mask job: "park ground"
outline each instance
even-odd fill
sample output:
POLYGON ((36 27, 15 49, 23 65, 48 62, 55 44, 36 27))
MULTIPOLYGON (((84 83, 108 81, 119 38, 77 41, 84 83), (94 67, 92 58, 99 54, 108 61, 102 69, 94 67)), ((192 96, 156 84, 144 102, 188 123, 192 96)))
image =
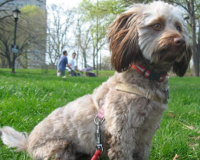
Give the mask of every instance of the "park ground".
MULTIPOLYGON (((0 69, 0 128, 6 125, 11 126, 20 131, 25 131, 29 133, 33 128, 36 125, 44 118, 55 109, 63 106, 69 102, 86 94, 91 94, 95 88, 108 79, 115 71, 99 71, 99 77, 87 77, 83 76, 79 77, 68 77, 65 79, 56 76, 56 70, 19 70, 17 69, 15 74, 11 73, 10 69, 0 69)), ((172 75, 169 80, 170 84, 170 97, 167 109, 163 117, 160 129, 157 131, 152 144, 150 160, 173 160, 176 154, 179 156, 178 160, 199 160, 200 154, 200 97, 200 81, 199 77, 186 77, 180 78, 172 75)), ((18 153, 14 152, 14 149, 9 149, 0 142, 0 160, 30 160, 29 156, 25 153, 18 153)))

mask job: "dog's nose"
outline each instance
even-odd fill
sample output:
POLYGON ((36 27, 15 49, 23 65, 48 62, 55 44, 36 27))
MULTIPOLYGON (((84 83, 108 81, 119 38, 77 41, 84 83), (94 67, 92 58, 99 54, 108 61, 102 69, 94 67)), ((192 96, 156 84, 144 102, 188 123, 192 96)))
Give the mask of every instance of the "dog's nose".
POLYGON ((185 40, 183 38, 177 37, 179 38, 174 38, 174 43, 179 46, 184 45, 185 44, 185 40))

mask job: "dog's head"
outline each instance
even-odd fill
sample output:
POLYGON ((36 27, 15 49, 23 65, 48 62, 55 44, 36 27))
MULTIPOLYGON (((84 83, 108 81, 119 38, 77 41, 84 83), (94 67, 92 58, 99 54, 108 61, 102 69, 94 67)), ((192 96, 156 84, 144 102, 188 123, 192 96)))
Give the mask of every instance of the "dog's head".
POLYGON ((171 65, 173 67, 173 71, 179 76, 183 76, 187 70, 191 56, 192 55, 189 43, 189 37, 187 29, 187 25, 182 17, 180 10, 173 6, 169 4, 160 1, 158 2, 154 2, 150 4, 137 4, 127 11, 118 16, 116 20, 109 26, 110 30, 108 34, 108 40, 110 44, 110 49, 112 53, 111 62, 112 66, 119 72, 121 72, 128 69, 132 63, 141 63, 144 59, 153 64, 158 64, 162 63, 171 65))

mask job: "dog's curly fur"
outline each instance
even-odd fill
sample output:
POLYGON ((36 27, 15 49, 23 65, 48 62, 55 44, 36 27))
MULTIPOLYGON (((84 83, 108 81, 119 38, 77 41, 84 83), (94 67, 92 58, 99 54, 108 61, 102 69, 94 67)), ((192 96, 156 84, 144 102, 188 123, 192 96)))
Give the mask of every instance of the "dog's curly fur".
POLYGON ((166 104, 145 98, 136 94, 132 94, 122 91, 116 90, 116 85, 123 84, 130 88, 135 87, 142 92, 148 92, 162 100, 166 100, 166 95, 164 91, 168 85, 168 80, 167 76, 163 82, 148 79, 130 66, 133 64, 140 64, 153 70, 158 73, 166 73, 171 70, 181 78, 185 73, 192 55, 189 43, 189 38, 186 25, 179 10, 175 7, 169 4, 162 2, 154 2, 150 4, 139 4, 135 5, 127 11, 118 16, 114 22, 109 27, 108 39, 112 55, 111 60, 112 65, 117 71, 115 74, 95 90, 92 95, 86 95, 54 111, 34 128, 30 135, 23 134, 10 127, 5 127, 0 129, 1 137, 4 143, 11 147, 16 147, 19 151, 24 150, 28 151, 33 159, 62 159, 60 160, 90 159, 95 152, 96 140, 96 126, 94 122, 94 118, 100 108, 104 105, 104 112, 105 122, 101 125, 102 143, 104 147, 104 156, 108 156, 109 160, 147 160, 149 156, 152 137, 158 128, 163 113, 167 108, 166 104))

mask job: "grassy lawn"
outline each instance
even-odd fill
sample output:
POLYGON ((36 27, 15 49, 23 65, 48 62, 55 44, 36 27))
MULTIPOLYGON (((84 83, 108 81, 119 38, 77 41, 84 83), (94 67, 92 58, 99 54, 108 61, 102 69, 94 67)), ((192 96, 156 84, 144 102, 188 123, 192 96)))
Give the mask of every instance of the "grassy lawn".
MULTIPOLYGON (((65 80, 60 77, 56 77, 56 70, 16 70, 17 73, 12 74, 10 69, 0 69, 0 127, 7 125, 11 126, 20 131, 30 132, 33 128, 36 125, 45 117, 55 109, 62 106, 75 99, 86 94, 92 93, 94 88, 100 85, 102 82, 107 80, 109 76, 113 74, 113 71, 99 71, 99 78, 85 77, 67 77, 65 80)), ((193 77, 177 78, 179 77, 170 77, 170 98, 167 111, 165 113, 160 128, 154 137, 151 152, 150 160, 172 160, 175 155, 179 155, 179 160, 198 160, 200 156, 200 87, 200 79, 193 77)), ((29 156, 25 153, 16 153, 13 149, 9 149, 0 142, 0 160, 30 160, 29 156)))

